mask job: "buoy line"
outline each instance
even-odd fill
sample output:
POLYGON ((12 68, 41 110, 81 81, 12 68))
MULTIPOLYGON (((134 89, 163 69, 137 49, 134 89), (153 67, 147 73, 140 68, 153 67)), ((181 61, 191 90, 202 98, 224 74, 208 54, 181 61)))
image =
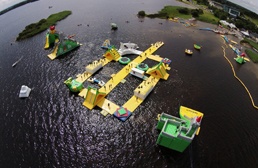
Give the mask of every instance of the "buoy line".
POLYGON ((236 74, 233 66, 230 60, 226 57, 225 48, 222 46, 221 46, 223 50, 224 55, 223 55, 226 60, 227 60, 230 65, 233 72, 234 77, 240 82, 247 92, 249 96, 251 101, 254 108, 258 109, 258 106, 256 106, 252 97, 251 94, 248 89, 242 81, 236 74))

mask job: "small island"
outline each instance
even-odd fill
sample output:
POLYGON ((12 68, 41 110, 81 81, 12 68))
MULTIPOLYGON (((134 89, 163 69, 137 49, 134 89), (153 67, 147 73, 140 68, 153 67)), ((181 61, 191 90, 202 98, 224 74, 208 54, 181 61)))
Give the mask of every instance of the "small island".
POLYGON ((26 26, 24 30, 20 33, 16 39, 18 41, 31 37, 35 35, 48 29, 51 25, 55 25, 56 23, 57 22, 64 19, 72 13, 71 11, 64 11, 50 15, 47 19, 41 19, 39 22, 30 24, 31 25, 26 26))

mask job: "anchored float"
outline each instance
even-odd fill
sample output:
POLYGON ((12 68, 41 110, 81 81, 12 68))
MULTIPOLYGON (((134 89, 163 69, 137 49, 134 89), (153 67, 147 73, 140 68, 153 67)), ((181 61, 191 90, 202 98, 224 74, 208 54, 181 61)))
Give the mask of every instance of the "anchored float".
POLYGON ((50 27, 46 35, 46 39, 44 49, 48 49, 54 47, 51 54, 48 55, 48 57, 52 60, 73 50, 81 45, 80 43, 73 39, 73 37, 76 35, 70 35, 66 37, 63 37, 63 35, 57 32, 55 28, 55 26, 50 26, 50 27))
POLYGON ((83 88, 83 83, 79 82, 74 79, 73 80, 70 76, 66 81, 63 82, 66 84, 70 91, 76 93, 81 91, 84 87, 83 88))
POLYGON ((197 44, 194 44, 194 48, 197 50, 200 50, 201 48, 201 46, 197 44))
POLYGON ((158 115, 158 120, 157 129, 161 131, 159 135, 157 140, 157 144, 177 151, 182 152, 190 145, 193 140, 195 136, 199 134, 201 122, 203 117, 203 113, 200 112, 180 105, 180 110, 179 112, 180 118, 172 116, 168 114, 163 113, 160 115, 158 115))
POLYGON ((19 98, 25 98, 29 97, 31 90, 32 89, 25 85, 22 85, 19 93, 19 98))
POLYGON ((68 36, 68 37, 63 38, 65 39, 60 38, 60 41, 56 43, 54 48, 51 54, 48 55, 48 57, 52 60, 71 51, 79 47, 81 44, 72 38, 70 37, 72 36, 68 36))
POLYGON ((192 55, 193 53, 193 51, 189 49, 185 49, 185 53, 188 55, 192 55))
POLYGON ((137 44, 129 42, 128 43, 124 43, 120 42, 120 47, 118 51, 118 53, 122 56, 130 54, 140 55, 142 52, 143 51, 136 50, 139 48, 137 44))
POLYGON ((54 46, 59 40, 59 33, 55 30, 55 26, 50 26, 47 33, 46 34, 46 39, 44 49, 48 49, 54 46))

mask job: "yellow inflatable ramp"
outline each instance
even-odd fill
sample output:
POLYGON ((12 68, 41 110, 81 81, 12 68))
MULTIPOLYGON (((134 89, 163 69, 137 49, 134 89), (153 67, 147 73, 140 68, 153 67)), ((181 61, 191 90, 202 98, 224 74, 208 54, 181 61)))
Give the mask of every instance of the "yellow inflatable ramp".
POLYGON ((44 49, 48 49, 49 47, 49 34, 47 34, 46 39, 46 40, 45 44, 44 49))
MULTIPOLYGON (((182 118, 190 119, 195 117, 199 117, 203 118, 203 113, 200 112, 184 106, 180 106, 180 108, 179 112, 180 118, 184 119, 182 118)), ((198 135, 200 131, 200 127, 199 127, 196 133, 196 135, 198 135)))
POLYGON ((164 63, 161 62, 151 68, 148 69, 146 73, 157 78, 161 78, 165 80, 167 80, 169 76, 169 75, 166 71, 166 67, 164 63))
POLYGON ((47 56, 52 60, 54 60, 57 56, 56 55, 58 48, 58 47, 57 45, 54 49, 54 51, 50 54, 47 56))
POLYGON ((179 112, 181 119, 182 117, 186 118, 184 117, 190 118, 199 117, 203 117, 203 113, 200 112, 184 106, 180 106, 180 110, 179 112))
POLYGON ((102 92, 99 92, 99 90, 95 88, 93 88, 89 86, 88 86, 87 90, 88 90, 84 101, 83 104, 85 106, 89 109, 91 110, 92 109, 106 96, 106 93, 102 92))
MULTIPOLYGON (((105 98, 104 98, 96 105, 105 111, 106 112, 110 114, 110 115, 114 114, 114 112, 120 107, 111 101, 105 98)), ((104 113, 104 112, 100 113, 105 116, 107 115, 104 113)))
POLYGON ((87 92, 88 91, 85 87, 84 89, 82 89, 80 93, 78 95, 81 97, 86 98, 87 92))

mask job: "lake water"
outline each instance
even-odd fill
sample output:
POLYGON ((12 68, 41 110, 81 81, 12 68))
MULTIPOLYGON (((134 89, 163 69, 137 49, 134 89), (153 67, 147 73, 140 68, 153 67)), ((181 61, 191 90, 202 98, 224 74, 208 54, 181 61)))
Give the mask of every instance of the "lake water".
MULTIPOLYGON (((217 35, 210 32, 197 30, 201 27, 214 27, 213 25, 197 22, 197 27, 186 28, 182 24, 159 19, 137 18, 138 11, 143 10, 147 13, 155 13, 165 5, 183 5, 175 0, 126 1, 112 0, 105 2, 98 0, 56 1, 46 0, 28 4, 0 16, 1 51, 0 60, 0 85, 1 89, 0 124, 1 137, 0 142, 0 167, 7 167, 174 167, 224 167, 257 167, 258 136, 257 131, 258 111, 252 105, 248 95, 243 87, 233 76, 230 66, 224 58, 222 50, 223 40, 217 35), (84 71, 85 66, 97 59, 101 58, 104 52, 100 47, 103 42, 107 38, 118 48, 120 42, 134 42, 143 50, 147 49, 151 44, 161 40, 166 44, 154 53, 172 60, 169 80, 165 81, 161 80, 148 97, 135 111, 133 115, 124 124, 112 116, 103 117, 100 113, 101 109, 95 108, 90 111, 82 105, 83 99, 69 92, 63 81, 84 71), (156 145, 156 141, 159 133, 156 129, 156 115, 162 112, 177 116, 180 105, 189 107, 204 113, 200 133, 182 154, 156 145), (64 10, 72 10, 72 15, 57 24, 56 29, 68 35, 75 34, 75 38, 83 44, 80 48, 58 59, 52 61, 46 56, 51 52, 43 49, 45 40, 45 32, 34 37, 20 42, 14 42, 17 35, 29 24, 35 22, 52 14, 64 10), (33 88, 28 99, 18 99, 20 87, 24 84, 33 88), (193 48, 194 43, 202 44, 203 48, 200 52, 194 50, 194 54, 190 57, 184 54, 184 48, 193 48), (114 32, 110 30, 110 22, 117 22, 118 30, 114 32), (12 64, 21 57, 24 57, 13 69, 12 64)), ((250 62, 240 66, 234 62, 232 49, 226 48, 227 55, 234 65, 237 74, 247 86, 251 93, 255 102, 258 103, 257 74, 257 65, 250 62)), ((127 76, 125 84, 121 84, 106 97, 121 106, 131 96, 134 89, 141 81, 131 76, 127 76)), ((118 72, 123 66, 116 63, 110 63, 94 76, 105 81, 110 80, 110 74, 118 72)), ((150 61, 145 61, 150 65, 155 65, 150 61)))

